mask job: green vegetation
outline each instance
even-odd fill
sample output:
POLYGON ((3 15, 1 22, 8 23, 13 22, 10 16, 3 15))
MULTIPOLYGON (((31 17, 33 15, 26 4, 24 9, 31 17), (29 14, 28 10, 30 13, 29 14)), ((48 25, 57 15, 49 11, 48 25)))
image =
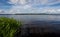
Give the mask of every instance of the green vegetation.
POLYGON ((16 32, 17 31, 18 33, 17 29, 20 25, 21 27, 21 22, 17 21, 16 20, 12 18, 0 17, 0 37, 14 37, 14 35, 16 32))

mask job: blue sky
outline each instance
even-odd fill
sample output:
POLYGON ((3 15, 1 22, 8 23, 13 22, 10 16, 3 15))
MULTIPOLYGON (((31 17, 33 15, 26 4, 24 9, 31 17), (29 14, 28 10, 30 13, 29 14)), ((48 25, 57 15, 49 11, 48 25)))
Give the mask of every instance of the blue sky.
POLYGON ((60 13, 60 0, 0 0, 0 14, 9 14, 22 13, 60 13))

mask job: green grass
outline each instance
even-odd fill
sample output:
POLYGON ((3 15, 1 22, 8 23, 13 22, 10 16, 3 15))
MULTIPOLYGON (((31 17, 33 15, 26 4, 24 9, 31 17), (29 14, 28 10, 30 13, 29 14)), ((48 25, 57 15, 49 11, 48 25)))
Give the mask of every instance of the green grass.
POLYGON ((20 21, 18 21, 12 18, 0 17, 0 37, 14 37, 14 35, 16 32, 18 27, 22 25, 20 21))

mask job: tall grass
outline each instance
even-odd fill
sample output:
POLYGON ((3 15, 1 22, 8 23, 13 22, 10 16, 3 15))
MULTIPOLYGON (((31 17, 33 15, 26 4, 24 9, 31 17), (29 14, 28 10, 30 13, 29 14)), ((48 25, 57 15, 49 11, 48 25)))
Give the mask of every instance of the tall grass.
POLYGON ((16 32, 18 27, 21 26, 21 22, 14 20, 16 19, 11 18, 1 17, 0 20, 0 37, 14 37, 15 32, 16 32))

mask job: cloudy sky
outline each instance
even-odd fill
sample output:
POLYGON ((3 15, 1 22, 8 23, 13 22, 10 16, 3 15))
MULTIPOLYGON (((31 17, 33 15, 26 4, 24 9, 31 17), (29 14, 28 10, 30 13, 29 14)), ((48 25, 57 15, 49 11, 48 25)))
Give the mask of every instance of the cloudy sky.
POLYGON ((60 13, 60 0, 0 0, 0 14, 9 14, 22 13, 60 13))

